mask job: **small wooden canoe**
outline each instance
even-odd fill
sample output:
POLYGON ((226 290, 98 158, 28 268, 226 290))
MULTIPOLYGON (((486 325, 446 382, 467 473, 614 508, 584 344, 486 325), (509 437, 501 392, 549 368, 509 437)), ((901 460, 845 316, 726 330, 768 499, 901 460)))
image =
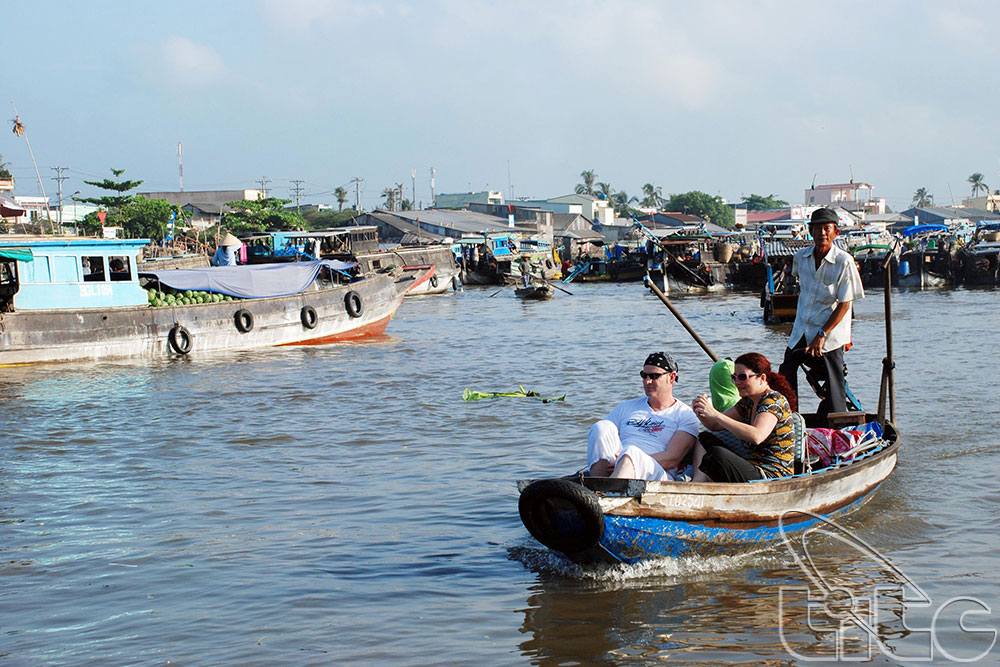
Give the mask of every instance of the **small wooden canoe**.
POLYGON ((547 284, 538 284, 525 287, 519 287, 515 289, 515 295, 520 298, 525 299, 542 300, 552 298, 554 294, 554 289, 547 284))
POLYGON ((795 534, 823 520, 856 510, 890 474, 896 465, 899 439, 893 425, 887 421, 882 445, 852 460, 806 474, 739 484, 721 483, 663 482, 582 476, 519 482, 519 513, 527 529, 539 542, 579 563, 632 563, 651 558, 752 550, 781 539, 783 534, 795 534))

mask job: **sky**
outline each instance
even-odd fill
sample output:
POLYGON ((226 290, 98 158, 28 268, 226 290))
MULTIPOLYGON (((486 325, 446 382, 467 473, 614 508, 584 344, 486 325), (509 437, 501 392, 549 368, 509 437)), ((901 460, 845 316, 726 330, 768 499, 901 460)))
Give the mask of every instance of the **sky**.
POLYGON ((734 201, 754 192, 801 204, 809 184, 866 182, 897 211, 908 207, 917 188, 926 188, 942 206, 969 196, 968 176, 979 171, 991 189, 1000 188, 999 2, 981 1, 870 0, 863 2, 740 1, 436 0, 401 2, 326 0, 7 2, 3 6, 8 129, 17 111, 28 139, 0 132, 0 154, 15 176, 17 195, 41 194, 28 147, 29 141, 46 194, 56 202, 56 167, 64 167, 63 196, 99 194, 83 180, 101 180, 117 167, 147 190, 179 190, 177 143, 183 144, 183 184, 186 191, 267 187, 270 195, 292 199, 298 180, 301 203, 332 203, 338 185, 355 192, 352 179, 360 177, 362 206, 376 208, 386 187, 402 183, 405 197, 428 204, 433 167, 437 194, 500 189, 508 199, 554 197, 574 191, 583 170, 633 196, 650 182, 667 194, 699 190, 734 201))

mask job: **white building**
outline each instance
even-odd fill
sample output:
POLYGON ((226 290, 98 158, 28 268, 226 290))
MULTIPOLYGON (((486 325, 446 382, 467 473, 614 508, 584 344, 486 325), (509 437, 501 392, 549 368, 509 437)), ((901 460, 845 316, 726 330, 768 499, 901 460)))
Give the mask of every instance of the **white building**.
POLYGON ((866 183, 857 183, 852 182, 845 184, 831 184, 814 186, 805 191, 804 203, 808 206, 827 207, 839 207, 852 212, 859 212, 865 214, 884 214, 886 210, 886 199, 873 197, 873 186, 866 183))

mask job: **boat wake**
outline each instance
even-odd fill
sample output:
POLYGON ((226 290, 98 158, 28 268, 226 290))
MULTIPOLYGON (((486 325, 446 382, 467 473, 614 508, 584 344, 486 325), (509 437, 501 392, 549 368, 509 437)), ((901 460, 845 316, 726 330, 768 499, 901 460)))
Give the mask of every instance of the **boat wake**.
POLYGON ((772 547, 756 550, 707 556, 703 555, 694 555, 676 558, 650 558, 634 564, 596 564, 580 565, 569 560, 561 554, 543 547, 523 544, 508 547, 508 559, 520 562, 528 569, 539 574, 587 581, 622 582, 653 578, 673 578, 686 580, 697 579, 705 575, 732 570, 778 564, 785 562, 784 554, 772 547))

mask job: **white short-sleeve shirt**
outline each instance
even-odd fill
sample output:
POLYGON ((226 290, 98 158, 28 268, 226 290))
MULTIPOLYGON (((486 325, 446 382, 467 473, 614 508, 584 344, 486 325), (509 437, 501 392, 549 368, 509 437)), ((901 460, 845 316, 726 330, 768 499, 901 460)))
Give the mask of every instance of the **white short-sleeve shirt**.
POLYGON ((663 453, 676 432, 681 431, 697 436, 699 429, 699 421, 690 406, 678 399, 669 407, 663 410, 656 411, 651 408, 646 396, 621 402, 605 418, 617 425, 623 449, 634 445, 648 454, 663 453))
MULTIPOLYGON (((813 257, 813 246, 800 249, 793 258, 792 273, 798 277, 800 289, 795 320, 789 341, 790 346, 795 344, 804 336, 808 344, 825 324, 838 303, 855 301, 864 298, 863 287, 854 257, 834 244, 816 269, 813 257)), ((851 315, 849 312, 827 335, 823 345, 824 352, 842 347, 851 341, 851 315)))

